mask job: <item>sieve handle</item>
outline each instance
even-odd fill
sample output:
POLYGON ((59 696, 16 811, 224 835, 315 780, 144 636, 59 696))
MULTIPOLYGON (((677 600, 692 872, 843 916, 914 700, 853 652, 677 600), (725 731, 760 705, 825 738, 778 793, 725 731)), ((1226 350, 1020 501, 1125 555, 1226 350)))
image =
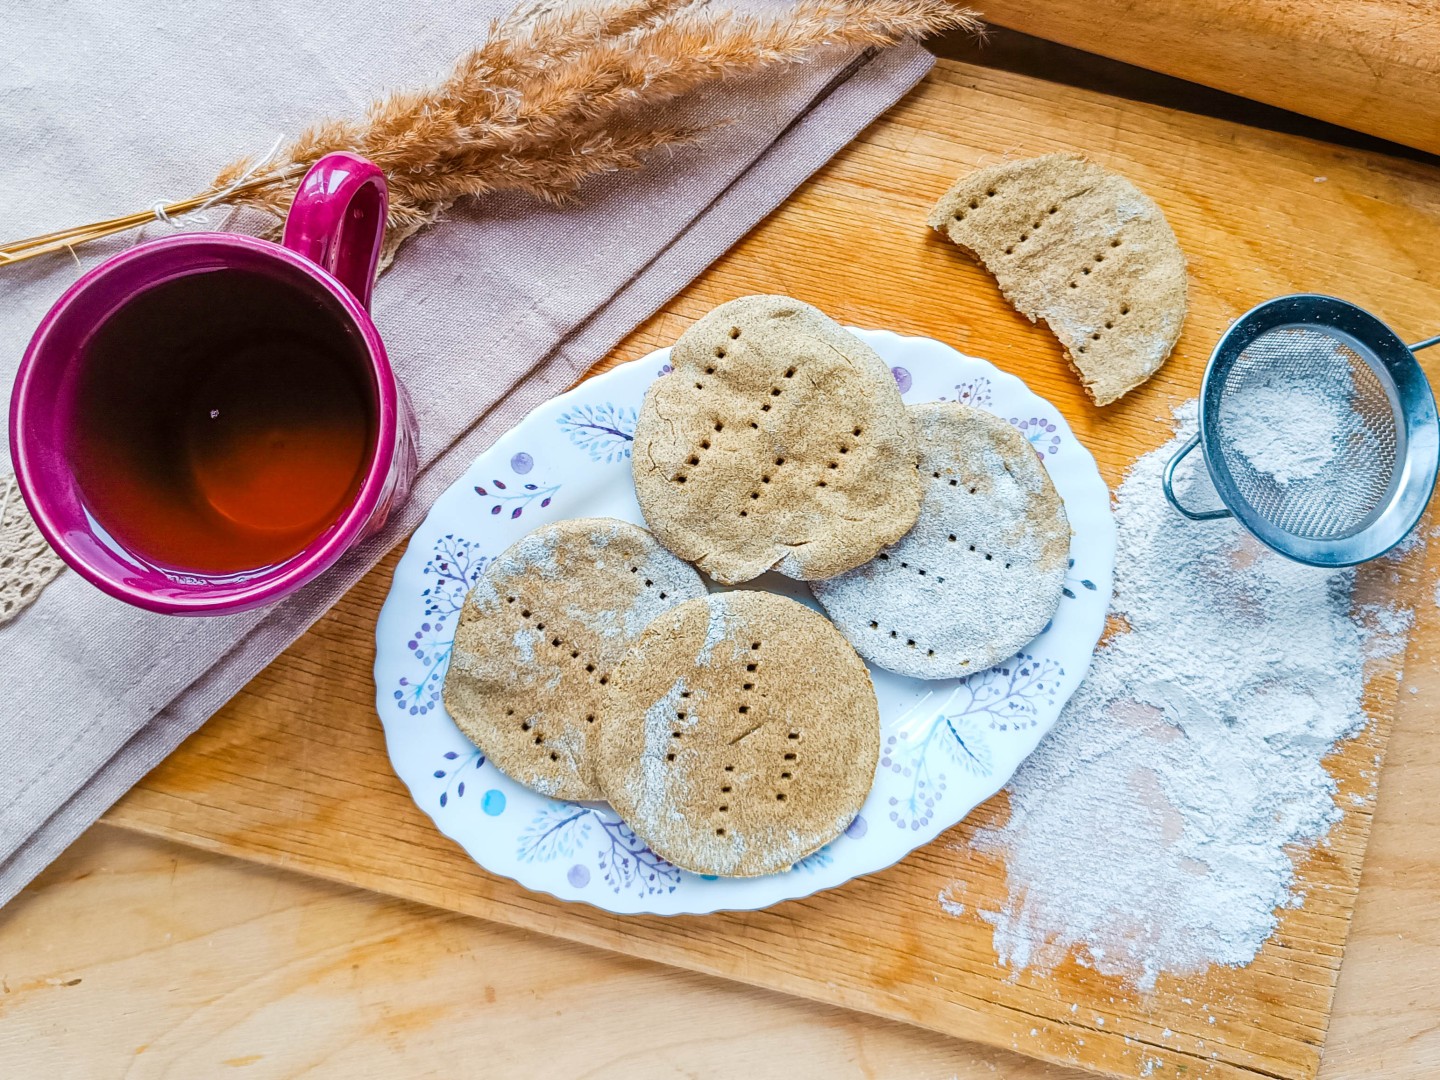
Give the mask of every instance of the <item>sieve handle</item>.
POLYGON ((1204 511, 1194 511, 1182 505, 1174 490, 1173 483, 1175 469, 1183 459, 1194 450, 1200 442, 1200 436, 1197 432, 1170 460, 1163 473, 1162 484, 1166 498, 1175 509, 1189 519, 1199 521, 1232 517, 1231 511, 1222 508, 1204 511))
POLYGON ((1414 353, 1433 346, 1440 345, 1440 334, 1408 346, 1411 352, 1414 353))

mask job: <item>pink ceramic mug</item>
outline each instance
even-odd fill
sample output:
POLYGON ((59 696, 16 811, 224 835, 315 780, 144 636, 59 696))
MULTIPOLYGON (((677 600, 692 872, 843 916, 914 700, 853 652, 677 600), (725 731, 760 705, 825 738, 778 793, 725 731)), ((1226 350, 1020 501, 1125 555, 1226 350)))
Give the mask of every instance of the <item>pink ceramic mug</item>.
POLYGON ((282 245, 234 233, 185 233, 144 243, 113 257, 81 277, 45 315, 22 360, 12 396, 10 418, 11 454, 19 487, 35 521, 50 544, 72 568, 107 593, 136 606, 160 613, 206 615, 233 613, 270 603, 312 581, 362 538, 377 530, 407 494, 416 469, 415 424, 408 397, 394 374, 368 308, 384 230, 389 195, 382 171, 374 164, 350 153, 335 153, 318 161, 302 180, 285 225, 282 245), (338 345, 364 369, 358 384, 370 395, 371 437, 357 487, 339 514, 301 551, 277 563, 246 572, 218 574, 157 565, 130 552, 113 539, 84 496, 74 466, 78 392, 87 345, 103 325, 147 290, 193 275, 230 271, 260 276, 300 302, 323 308, 338 345))

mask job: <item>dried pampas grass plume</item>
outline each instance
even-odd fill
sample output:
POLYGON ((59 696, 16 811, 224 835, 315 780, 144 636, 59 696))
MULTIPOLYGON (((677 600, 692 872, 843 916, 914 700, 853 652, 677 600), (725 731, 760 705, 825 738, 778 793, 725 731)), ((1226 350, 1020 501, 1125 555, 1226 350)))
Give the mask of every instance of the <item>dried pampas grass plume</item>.
POLYGON ((261 162, 243 158, 220 172, 207 192, 169 206, 0 247, 0 264, 54 251, 152 221, 157 213, 171 216, 216 204, 260 208, 282 218, 306 169, 326 153, 347 149, 370 159, 386 172, 391 199, 384 265, 403 240, 434 221, 458 200, 508 189, 552 203, 565 202, 588 177, 640 167, 655 149, 693 142, 703 131, 668 118, 663 106, 707 84, 769 68, 803 63, 825 49, 878 48, 952 29, 979 30, 976 14, 947 0, 802 0, 759 15, 714 9, 691 0, 616 0, 606 3, 513 15, 492 25, 487 42, 460 60, 450 77, 430 91, 397 93, 373 105, 363 120, 332 120, 315 126, 261 162))

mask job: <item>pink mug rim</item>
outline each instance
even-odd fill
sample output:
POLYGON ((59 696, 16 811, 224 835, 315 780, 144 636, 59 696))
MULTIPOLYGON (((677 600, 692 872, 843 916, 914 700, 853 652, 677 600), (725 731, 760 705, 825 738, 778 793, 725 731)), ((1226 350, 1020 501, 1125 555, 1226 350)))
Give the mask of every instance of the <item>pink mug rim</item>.
POLYGON ((400 423, 399 390, 386 350, 371 316, 340 280, 320 265, 282 245, 244 234, 194 231, 140 243, 87 271, 63 293, 42 319, 20 362, 9 410, 9 444, 17 485, 41 534, 72 569, 107 594, 135 606, 161 614, 230 614, 268 604, 325 572, 355 543, 386 493, 392 469, 391 457, 400 423), (364 479, 339 523, 270 573, 262 573, 243 585, 194 586, 193 591, 162 595, 102 572, 69 542, 51 512, 47 486, 31 463, 24 442, 24 418, 30 403, 34 372, 40 364, 45 345, 59 321, 85 291, 107 275, 124 271, 130 264, 164 250, 216 246, 236 248, 281 261, 308 276, 338 302, 361 335, 376 398, 377 429, 364 479))

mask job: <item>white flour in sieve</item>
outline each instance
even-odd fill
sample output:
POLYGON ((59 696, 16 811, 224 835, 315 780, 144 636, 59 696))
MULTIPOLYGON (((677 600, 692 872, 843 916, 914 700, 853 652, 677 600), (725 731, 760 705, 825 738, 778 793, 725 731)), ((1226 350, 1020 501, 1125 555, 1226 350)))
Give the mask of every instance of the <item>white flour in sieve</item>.
MULTIPOLYGON (((1166 504, 1159 481, 1165 462, 1196 424, 1194 402, 1176 412, 1182 429, 1175 442, 1139 460, 1117 495, 1118 548, 1113 612, 1128 625, 1096 654, 1090 673, 1052 730, 1009 785, 1011 814, 1008 824, 979 832, 973 843, 982 851, 1003 854, 1008 870, 1009 901, 999 910, 980 912, 994 926, 994 947, 1007 966, 1049 969, 1070 954, 1099 971, 1150 989, 1159 973, 1194 974, 1213 964, 1243 965, 1253 959, 1276 925, 1275 910, 1295 903, 1290 846, 1315 841, 1339 818, 1334 783, 1321 762, 1337 741, 1360 730, 1367 638, 1405 632, 1405 621, 1367 618, 1364 626, 1350 618, 1352 572, 1326 572, 1284 560, 1249 538, 1231 522, 1188 522, 1166 504)), ((1198 469, 1179 482, 1188 501, 1203 505, 1215 495, 1198 469)), ((940 898, 946 911, 961 908, 965 884, 957 880, 940 898)))
POLYGON ((1220 428, 1225 442, 1257 472, 1268 475, 1279 486, 1311 479, 1328 470, 1338 454, 1337 435, 1346 430, 1354 391, 1353 380, 1347 365, 1336 363, 1306 372, 1304 377, 1274 374, 1265 383, 1247 388, 1226 399, 1220 415, 1220 428))

